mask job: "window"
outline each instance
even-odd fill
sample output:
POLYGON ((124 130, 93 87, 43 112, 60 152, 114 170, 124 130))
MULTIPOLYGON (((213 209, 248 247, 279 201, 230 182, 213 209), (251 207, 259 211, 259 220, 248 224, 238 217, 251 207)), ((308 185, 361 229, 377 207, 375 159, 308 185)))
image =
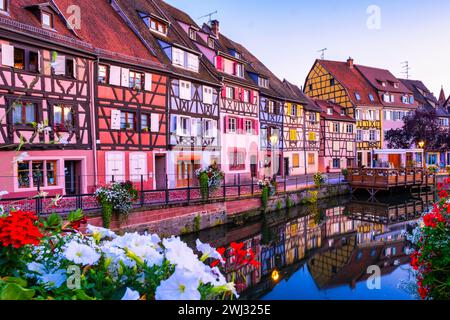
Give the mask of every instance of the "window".
POLYGON ((332 115, 333 113, 333 109, 331 108, 327 108, 327 113, 328 115, 332 115))
POLYGON ((375 100, 373 95, 371 94, 369 94, 369 98, 371 102, 375 102, 373 101, 375 100))
POLYGON ((228 132, 231 133, 236 133, 237 129, 237 119, 235 118, 228 118, 228 132))
POLYGON ((340 132, 340 127, 339 123, 333 123, 333 132, 338 133, 340 132))
POLYGON ((211 87, 203 86, 203 101, 205 104, 209 104, 212 105, 213 103, 213 89, 211 87))
POLYGON ((178 48, 173 48, 172 57, 172 62, 174 65, 182 67, 193 71, 198 72, 199 66, 199 59, 198 55, 186 52, 178 48))
POLYGON ((293 117, 297 116, 297 105, 291 105, 290 111, 290 115, 293 117))
POLYGON ((447 118, 439 118, 439 124, 442 126, 449 126, 449 119, 447 118))
POLYGON ((174 65, 178 65, 184 67, 185 65, 184 61, 185 61, 184 57, 185 55, 184 51, 181 50, 177 48, 173 48, 173 53, 172 61, 174 65))
POLYGON ((253 121, 249 120, 245 120, 245 130, 247 134, 253 134, 253 121))
POLYGON ((75 68, 74 60, 71 58, 66 58, 65 62, 66 66, 66 71, 65 75, 66 77, 75 78, 75 72, 74 68, 75 68))
POLYGON ((246 103, 250 102, 250 91, 246 90, 244 90, 243 93, 243 102, 247 102, 246 103))
POLYGON ((150 30, 155 31, 162 34, 166 35, 167 33, 168 27, 167 29, 167 24, 152 17, 148 17, 147 14, 143 13, 141 13, 141 17, 142 15, 143 17, 144 22, 150 30))
POLYGON ((179 95, 181 99, 186 100, 191 100, 191 83, 189 82, 180 80, 180 90, 179 95))
POLYGON ((410 104, 414 104, 415 101, 414 96, 410 96, 410 98, 409 96, 410 104))
POLYGON ((314 132, 309 132, 308 135, 308 141, 316 141, 316 133, 314 132))
POLYGON ((268 100, 268 113, 274 113, 274 105, 275 105, 274 101, 270 100, 268 100))
POLYGON ((367 118, 367 120, 374 120, 374 111, 372 110, 367 110, 366 114, 367 118))
POLYGON ((150 129, 150 123, 151 123, 150 119, 150 115, 146 114, 141 114, 141 120, 140 124, 141 126, 141 130, 144 131, 148 132, 150 129))
POLYGON ((131 112, 121 112, 121 129, 126 130, 134 130, 135 128, 135 114, 131 112))
POLYGON ((25 126, 30 125, 35 122, 36 122, 36 106, 34 103, 26 102, 14 102, 12 106, 13 112, 13 121, 14 125, 23 125, 25 126))
POLYGON ((45 28, 53 28, 53 16, 51 13, 43 11, 41 11, 41 18, 42 26, 45 28))
POLYGON ((196 39, 196 31, 194 29, 190 28, 189 31, 189 37, 193 40, 195 41, 196 39))
POLYGON ((14 48, 14 68, 19 69, 25 69, 25 50, 20 48, 14 48))
POLYGON ((208 46, 212 49, 214 49, 214 39, 210 37, 208 39, 208 46))
POLYGON ((299 168, 300 166, 300 157, 298 153, 294 153, 292 156, 293 168, 299 168))
POLYGON ((361 99, 361 98, 360 94, 356 92, 355 95, 356 98, 359 102, 361 99))
POLYGON ((53 108, 53 115, 54 125, 56 129, 57 130, 62 131, 66 131, 72 129, 74 126, 74 119, 73 110, 71 106, 58 105, 54 105, 53 108))
POLYGON ((17 164, 17 170, 18 188, 33 188, 42 187, 57 186, 57 161, 53 160, 46 160, 44 161, 25 161, 17 164), (30 177, 32 178, 30 182, 30 177))
POLYGON ((334 86, 335 84, 335 79, 330 79, 330 86, 334 86))
POLYGON ((315 165, 315 154, 313 153, 308 153, 308 165, 315 165))
POLYGON ((340 167, 340 159, 338 158, 334 158, 332 161, 333 169, 339 169, 340 167))
POLYGON ((346 132, 349 133, 353 133, 353 125, 351 124, 347 124, 346 127, 346 132))
POLYGON ((243 65, 241 64, 236 64, 236 70, 235 75, 239 77, 243 77, 243 65))
POLYGON ((142 90, 143 86, 143 74, 139 72, 133 71, 130 70, 129 75, 129 88, 131 88, 135 90, 142 90))
POLYGON ((316 113, 312 112, 310 112, 309 115, 309 121, 312 122, 316 122, 317 120, 317 118, 316 113))
POLYGON ((258 78, 258 85, 261 87, 268 88, 269 86, 269 80, 265 78, 259 77, 258 78))
POLYGON ((189 136, 190 134, 190 125, 191 119, 187 117, 180 117, 180 121, 181 135, 185 136, 189 136))
POLYGON ((188 69, 193 71, 198 72, 199 68, 199 57, 196 55, 189 53, 187 54, 188 58, 188 63, 187 67, 188 69))
POLYGON ((356 135, 356 140, 359 141, 363 141, 363 131, 361 130, 357 130, 356 135))
POLYGON ((203 133, 204 137, 213 137, 213 127, 212 120, 204 120, 203 133))
POLYGON ((98 70, 98 83, 100 84, 104 84, 108 83, 108 66, 104 65, 99 65, 98 70))
POLYGON ((226 98, 231 99, 235 99, 234 88, 230 87, 226 87, 226 98))
POLYGON ((377 139, 377 131, 374 130, 370 130, 369 133, 369 140, 372 141, 376 141, 377 139))
POLYGON ((237 170, 245 170, 245 153, 241 151, 235 151, 229 153, 230 166, 230 170, 236 171, 237 170))
POLYGON ((297 141, 297 130, 293 129, 290 129, 289 132, 290 141, 297 141))
POLYGON ((7 5, 6 1, 8 0, 0 0, 0 11, 5 11, 6 13, 7 9, 7 5))

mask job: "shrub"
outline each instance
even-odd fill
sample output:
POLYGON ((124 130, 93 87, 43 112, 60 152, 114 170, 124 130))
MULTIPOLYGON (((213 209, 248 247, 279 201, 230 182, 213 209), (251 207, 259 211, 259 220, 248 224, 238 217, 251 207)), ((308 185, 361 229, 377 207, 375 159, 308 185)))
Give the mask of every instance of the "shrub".
POLYGON ((208 175, 206 172, 202 172, 199 177, 200 190, 202 199, 204 201, 208 200, 209 196, 209 180, 208 175))
MULTIPOLYGON (((223 170, 222 172, 216 163, 215 163, 204 169, 200 169, 196 171, 196 175, 199 180, 201 187, 202 185, 202 180, 200 179, 204 179, 203 184, 206 184, 206 177, 207 179, 207 185, 210 193, 214 192, 215 191, 220 187, 221 183, 224 179, 225 176, 223 170)), ((202 196, 203 198, 203 194, 202 192, 202 196)))
POLYGON ((323 174, 319 172, 315 174, 313 178, 314 178, 314 182, 316 186, 316 187, 320 188, 325 182, 325 178, 323 174))
POLYGON ((428 172, 431 174, 435 174, 438 173, 439 170, 437 166, 429 166, 428 168, 428 172))
POLYGON ((269 196, 269 188, 268 186, 264 186, 262 189, 261 199, 262 203, 263 210, 264 209, 268 208, 267 207, 268 200, 269 196))

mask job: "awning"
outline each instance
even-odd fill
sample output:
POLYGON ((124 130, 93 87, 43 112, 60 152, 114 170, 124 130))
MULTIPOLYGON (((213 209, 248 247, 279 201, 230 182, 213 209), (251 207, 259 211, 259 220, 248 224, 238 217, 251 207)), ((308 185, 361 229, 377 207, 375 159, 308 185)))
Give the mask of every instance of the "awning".
POLYGON ((425 151, 422 149, 379 149, 377 150, 373 150, 374 155, 375 154, 382 155, 401 155, 409 153, 421 153, 421 154, 425 151))

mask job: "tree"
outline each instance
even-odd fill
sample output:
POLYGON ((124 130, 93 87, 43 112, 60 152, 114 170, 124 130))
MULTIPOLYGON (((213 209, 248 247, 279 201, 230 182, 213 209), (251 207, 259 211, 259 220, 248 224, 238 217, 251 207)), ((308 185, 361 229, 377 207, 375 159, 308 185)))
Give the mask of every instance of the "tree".
POLYGON ((418 145, 420 141, 425 142, 425 151, 445 151, 450 144, 449 132, 443 129, 439 123, 439 120, 435 112, 431 112, 423 110, 418 110, 415 112, 404 117, 404 126, 400 129, 392 129, 386 132, 385 138, 389 148, 404 149, 409 149, 418 145))

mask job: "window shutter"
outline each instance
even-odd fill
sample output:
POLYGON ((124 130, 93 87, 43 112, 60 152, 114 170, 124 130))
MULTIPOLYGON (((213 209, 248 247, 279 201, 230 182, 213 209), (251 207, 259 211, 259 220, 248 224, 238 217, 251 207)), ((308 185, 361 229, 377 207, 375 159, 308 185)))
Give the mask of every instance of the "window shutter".
POLYGON ((217 69, 221 71, 223 71, 223 58, 221 56, 217 56, 216 59, 217 69))
POLYGON ((219 137, 218 136, 217 131, 217 121, 215 120, 210 121, 212 122, 212 131, 211 136, 215 138, 219 137))
POLYGON ((1 45, 2 51, 2 65, 14 67, 14 47, 10 45, 4 44, 1 45))
POLYGON ((41 53, 38 49, 38 71, 41 72, 42 70, 42 64, 41 62, 42 58, 41 53))
POLYGON ((54 74, 57 75, 65 75, 66 73, 66 57, 58 54, 56 57, 54 64, 53 62, 54 74))
POLYGON ((121 111, 116 109, 112 109, 111 112, 111 119, 110 126, 111 130, 120 130, 121 120, 121 111))
POLYGON ((130 156, 130 177, 132 181, 140 181, 142 176, 144 181, 147 181, 147 158, 146 154, 141 154, 131 153, 130 156))
POLYGON ((229 129, 228 124, 228 116, 225 116, 224 119, 223 131, 224 133, 228 133, 229 129))
POLYGON ((177 116, 175 115, 171 115, 170 120, 170 132, 173 133, 178 134, 177 131, 177 129, 179 126, 177 122, 177 116))
POLYGON ((109 79, 109 84, 112 85, 120 86, 121 84, 121 68, 116 66, 110 66, 109 72, 110 70, 109 79))
POLYGON ((182 128, 181 121, 181 117, 175 116, 176 120, 176 135, 181 136, 182 134, 182 128))
POLYGON ((253 125, 254 133, 255 135, 259 135, 259 125, 258 120, 253 120, 253 125))
POLYGON ((145 74, 144 85, 144 89, 147 91, 152 91, 152 74, 146 73, 145 74))
POLYGON ((240 94, 241 90, 239 88, 235 87, 234 89, 235 93, 235 99, 241 101, 242 101, 241 95, 240 94))
POLYGON ((129 69, 125 68, 121 68, 121 85, 124 87, 129 87, 129 73, 130 73, 129 69))
POLYGON ((197 119, 195 118, 191 118, 190 121, 190 135, 194 137, 197 136, 197 129, 198 131, 197 124, 197 119))
POLYGON ((77 61, 75 57, 73 59, 73 68, 74 78, 77 79, 77 61))
POLYGON ((254 104, 255 102, 255 91, 249 91, 249 96, 250 94, 249 100, 251 104, 254 104))
POLYGON ((222 98, 226 98, 226 87, 225 85, 222 89, 221 96, 222 94, 222 98))
POLYGON ((204 133, 204 127, 205 127, 203 123, 203 120, 199 118, 196 119, 197 123, 196 127, 197 133, 196 131, 196 136, 202 137, 204 133))
POLYGON ((297 117, 300 117, 302 108, 301 105, 297 105, 297 111, 296 109, 297 113, 297 117))
POLYGON ((152 113, 151 116, 151 132, 159 132, 160 127, 159 124, 160 115, 152 113))

